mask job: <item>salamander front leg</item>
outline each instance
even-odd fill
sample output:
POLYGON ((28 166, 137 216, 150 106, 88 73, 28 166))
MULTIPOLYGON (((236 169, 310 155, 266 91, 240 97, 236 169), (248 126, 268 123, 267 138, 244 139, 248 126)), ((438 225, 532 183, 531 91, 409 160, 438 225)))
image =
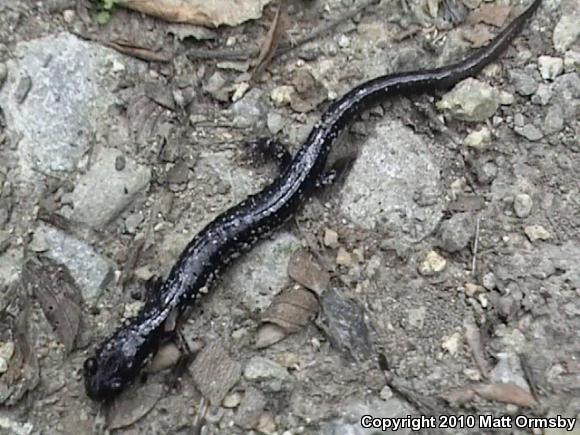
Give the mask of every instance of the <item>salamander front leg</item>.
POLYGON ((292 160, 292 156, 285 145, 276 139, 274 138, 262 137, 246 142, 245 146, 256 160, 260 161, 264 161, 264 159, 275 162, 281 172, 285 171, 292 160))
POLYGON ((343 157, 337 159, 333 164, 330 169, 321 176, 316 183, 318 187, 329 185, 334 183, 338 180, 343 178, 348 172, 356 159, 357 155, 353 153, 343 157))

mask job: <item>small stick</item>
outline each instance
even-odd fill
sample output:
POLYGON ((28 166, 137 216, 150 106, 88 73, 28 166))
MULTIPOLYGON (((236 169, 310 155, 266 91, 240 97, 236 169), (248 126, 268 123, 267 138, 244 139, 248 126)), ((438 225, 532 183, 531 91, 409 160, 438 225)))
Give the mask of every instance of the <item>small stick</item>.
POLYGON ((475 277, 476 272, 477 260, 477 256, 479 240, 480 222, 480 218, 479 213, 476 220, 475 237, 473 249, 472 266, 472 273, 475 277))

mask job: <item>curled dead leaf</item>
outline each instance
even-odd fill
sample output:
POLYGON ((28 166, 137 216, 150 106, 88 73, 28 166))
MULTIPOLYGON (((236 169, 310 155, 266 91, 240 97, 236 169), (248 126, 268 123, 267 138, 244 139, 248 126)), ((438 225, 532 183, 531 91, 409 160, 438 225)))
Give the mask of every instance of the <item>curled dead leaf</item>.
POLYGON ((297 250, 291 256, 288 267, 288 273, 290 277, 303 286, 315 292, 319 295, 327 288, 330 280, 330 274, 322 267, 311 253, 305 250, 297 250))
POLYGON ((282 340, 288 335, 286 331, 281 327, 275 324, 271 323, 266 323, 261 325, 257 333, 255 347, 259 349, 267 347, 272 345, 282 340))
POLYGON ((23 278, 42 308, 44 314, 68 352, 73 351, 80 328, 82 315, 82 298, 74 280, 66 268, 46 260, 41 261, 31 260, 24 265, 23 278))
POLYGON ((306 325, 315 317, 318 312, 319 306, 317 297, 311 292, 303 288, 297 287, 283 292, 275 297, 271 305, 267 308, 262 317, 262 322, 267 322, 277 325, 284 330, 287 334, 292 333, 297 331, 306 325))
POLYGON ((157 383, 149 382, 137 388, 132 388, 126 391, 113 402, 107 412, 107 418, 108 428, 112 430, 126 427, 131 425, 148 414, 163 395, 163 385, 157 383))
POLYGON ((209 27, 216 27, 222 25, 236 26, 250 19, 256 19, 260 17, 264 6, 272 0, 237 0, 233 3, 229 0, 118 0, 119 5, 173 22, 187 23, 209 27))

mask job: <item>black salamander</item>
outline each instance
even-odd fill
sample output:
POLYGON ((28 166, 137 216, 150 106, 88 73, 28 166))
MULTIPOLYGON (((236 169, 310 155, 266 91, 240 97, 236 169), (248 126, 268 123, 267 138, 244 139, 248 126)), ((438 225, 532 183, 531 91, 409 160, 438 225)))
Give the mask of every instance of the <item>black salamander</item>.
POLYGON ((210 285, 212 280, 232 258, 249 249, 264 235, 277 227, 293 214, 305 197, 313 192, 324 177, 328 154, 335 139, 357 114, 392 95, 417 93, 448 88, 460 81, 475 74, 499 56, 538 7, 541 0, 534 0, 533 4, 496 36, 490 44, 476 51, 461 62, 439 68, 386 75, 361 84, 330 105, 313 128, 305 142, 283 172, 271 185, 221 214, 194 237, 184 250, 157 292, 144 306, 138 315, 128 320, 98 347, 95 356, 87 359, 84 365, 85 388, 89 397, 96 400, 110 400, 136 379, 140 371, 157 351, 164 332, 164 323, 176 311, 179 315, 195 298, 201 289, 210 285))

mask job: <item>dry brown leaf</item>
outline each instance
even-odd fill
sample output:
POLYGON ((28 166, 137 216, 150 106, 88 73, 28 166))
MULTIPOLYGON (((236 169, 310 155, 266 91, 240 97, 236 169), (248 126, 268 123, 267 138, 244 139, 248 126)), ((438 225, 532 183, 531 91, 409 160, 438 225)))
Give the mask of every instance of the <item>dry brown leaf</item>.
POLYGON ((159 52, 158 52, 146 47, 137 46, 123 41, 111 41, 104 44, 123 54, 134 57, 141 60, 155 62, 168 62, 172 59, 169 55, 159 52))
POLYGON ((315 317, 318 312, 319 306, 317 297, 311 292, 303 288, 298 287, 285 291, 275 297, 271 305, 267 308, 262 317, 262 322, 268 322, 279 326, 288 334, 297 331, 309 323, 315 317))
POLYGON ((251 79, 254 80, 265 70, 272 60, 286 27, 287 3, 282 0, 279 5, 272 23, 264 41, 262 43, 259 55, 255 63, 256 64, 251 79))
POLYGON ((506 383, 498 383, 494 384, 477 384, 472 386, 473 390, 481 397, 491 401, 495 401, 512 404, 524 407, 533 407, 538 404, 531 393, 514 384, 506 383))
POLYGON ((144 385, 137 388, 132 388, 123 393, 117 400, 113 401, 107 412, 107 416, 108 428, 112 430, 129 426, 142 418, 150 412, 162 396, 164 391, 163 385, 158 383, 149 382, 144 385))
POLYGON ((471 13, 468 19, 468 22, 473 23, 484 23, 499 27, 503 26, 511 11, 511 7, 494 4, 488 4, 484 3, 481 7, 471 13))
POLYGON ((288 267, 288 273, 290 277, 303 286, 320 294, 327 288, 330 280, 330 275, 316 260, 314 256, 308 251, 300 249, 294 252, 290 259, 288 267))
POLYGON ((79 290, 70 274, 66 268, 47 261, 41 263, 31 260, 26 263, 23 276, 34 296, 38 301, 46 318, 54 329, 59 339, 64 345, 67 352, 71 352, 75 347, 75 342, 80 329, 82 313, 82 300, 79 290))
POLYGON ((264 6, 272 0, 119 0, 119 5, 173 22, 178 22, 211 27, 216 27, 222 25, 236 26, 250 19, 256 19, 260 17, 264 6))

